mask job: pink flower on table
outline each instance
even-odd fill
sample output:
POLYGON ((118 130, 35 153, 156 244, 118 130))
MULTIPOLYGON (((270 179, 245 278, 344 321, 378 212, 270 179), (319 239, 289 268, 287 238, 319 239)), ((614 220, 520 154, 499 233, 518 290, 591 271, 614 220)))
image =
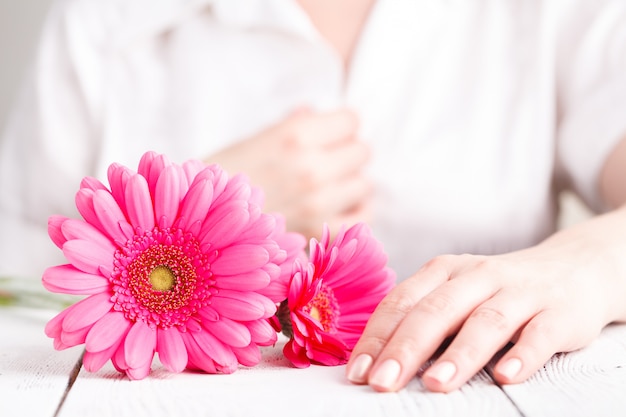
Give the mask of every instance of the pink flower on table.
POLYGON ((380 243, 374 239, 369 228, 362 223, 341 231, 331 243, 327 226, 320 241, 311 240, 309 262, 295 262, 287 299, 281 304, 277 315, 284 333, 290 338, 283 350, 284 355, 297 367, 308 367, 311 363, 325 365, 338 365, 346 363, 354 346, 361 335, 370 316, 378 304, 395 284, 395 273, 386 266, 387 258, 380 243))
POLYGON ((149 152, 142 157, 137 172, 118 164, 111 165, 108 172, 110 189, 94 178, 84 178, 76 197, 76 204, 83 220, 52 216, 49 221, 49 234, 54 243, 61 248, 69 263, 49 268, 43 274, 43 284, 50 291, 71 294, 83 294, 87 297, 64 310, 48 323, 45 330, 57 350, 85 343, 84 366, 89 371, 97 371, 110 359, 116 368, 134 380, 148 376, 155 352, 168 371, 179 372, 186 368, 213 372, 231 373, 240 365, 253 366, 261 360, 258 346, 272 345, 277 335, 267 320, 275 314, 277 303, 286 297, 286 286, 279 283, 288 281, 291 263, 302 253, 305 243, 303 236, 285 232, 283 220, 261 212, 262 196, 241 176, 229 177, 216 165, 206 166, 198 161, 188 161, 181 165, 173 164, 164 156, 149 152))

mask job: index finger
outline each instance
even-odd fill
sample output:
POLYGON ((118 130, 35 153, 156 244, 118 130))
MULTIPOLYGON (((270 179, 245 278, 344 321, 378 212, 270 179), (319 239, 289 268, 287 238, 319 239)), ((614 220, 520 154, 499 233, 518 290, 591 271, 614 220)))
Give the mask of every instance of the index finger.
POLYGON ((427 268, 423 268, 412 276, 399 284, 381 301, 370 318, 362 335, 352 351, 346 370, 346 376, 352 382, 358 384, 364 384, 368 382, 368 375, 375 359, 379 356, 399 325, 419 301, 449 279, 450 273, 444 269, 437 269, 436 273, 425 274, 421 272, 427 268))

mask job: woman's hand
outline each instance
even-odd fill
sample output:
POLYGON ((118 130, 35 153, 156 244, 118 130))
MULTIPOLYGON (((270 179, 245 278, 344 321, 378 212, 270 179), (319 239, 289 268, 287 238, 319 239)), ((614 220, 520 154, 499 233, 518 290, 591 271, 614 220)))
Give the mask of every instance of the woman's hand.
POLYGON ((263 188, 266 200, 265 210, 281 212, 286 218, 288 230, 302 232, 306 237, 318 236, 321 232, 323 223, 328 223, 331 230, 337 230, 343 224, 350 225, 360 221, 366 221, 368 216, 368 201, 372 187, 362 172, 369 158, 369 151, 366 145, 357 139, 358 124, 355 115, 347 110, 320 113, 309 110, 298 110, 282 121, 259 134, 222 151, 210 158, 210 162, 217 162, 230 173, 244 172, 253 184, 263 188))
POLYGON ((515 343, 495 365, 494 376, 499 383, 518 383, 528 378, 556 353, 576 350, 589 344, 607 324, 613 321, 626 321, 626 208, 557 233, 542 243, 532 248, 498 256, 449 255, 435 258, 414 275, 397 286, 379 305, 354 349, 347 367, 347 377, 351 382, 371 385, 376 391, 394 391, 403 388, 448 339, 450 344, 421 377, 426 387, 433 391, 448 392, 461 386, 486 365, 495 354, 510 342, 515 343))

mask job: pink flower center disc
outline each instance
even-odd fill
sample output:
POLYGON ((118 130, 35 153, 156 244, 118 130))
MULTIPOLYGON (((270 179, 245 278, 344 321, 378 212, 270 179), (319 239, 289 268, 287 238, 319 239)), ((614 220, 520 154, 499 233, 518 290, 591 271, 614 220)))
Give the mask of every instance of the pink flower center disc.
POLYGON ((196 313, 202 307, 210 304, 211 294, 215 292, 208 256, 201 251, 199 244, 193 235, 177 229, 155 229, 135 237, 116 253, 112 278, 114 293, 112 300, 115 304, 115 309, 124 312, 127 318, 134 321, 140 319, 152 326, 159 326, 165 328, 173 326, 184 327, 189 317, 196 313))

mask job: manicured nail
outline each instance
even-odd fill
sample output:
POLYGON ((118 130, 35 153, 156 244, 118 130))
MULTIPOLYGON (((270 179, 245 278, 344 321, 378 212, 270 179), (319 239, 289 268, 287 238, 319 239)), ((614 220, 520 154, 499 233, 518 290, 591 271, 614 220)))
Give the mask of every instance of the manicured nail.
POLYGON ((516 358, 511 358, 501 364, 498 369, 499 373, 505 377, 510 380, 514 378, 520 371, 522 367, 522 363, 520 359, 516 358))
POLYGON ((455 364, 448 361, 443 361, 445 362, 438 363, 434 365, 430 368, 426 372, 429 377, 435 380, 441 384, 445 384, 449 382, 453 378, 456 373, 457 369, 455 364))
POLYGON ((367 354, 361 354, 356 357, 351 366, 347 375, 347 377, 352 383, 362 384, 367 382, 367 377, 372 364, 373 360, 371 356, 367 354))
POLYGON ((401 367, 398 361, 391 359, 386 359, 374 372, 369 379, 370 385, 379 388, 386 390, 391 390, 395 386, 401 371, 401 367))

